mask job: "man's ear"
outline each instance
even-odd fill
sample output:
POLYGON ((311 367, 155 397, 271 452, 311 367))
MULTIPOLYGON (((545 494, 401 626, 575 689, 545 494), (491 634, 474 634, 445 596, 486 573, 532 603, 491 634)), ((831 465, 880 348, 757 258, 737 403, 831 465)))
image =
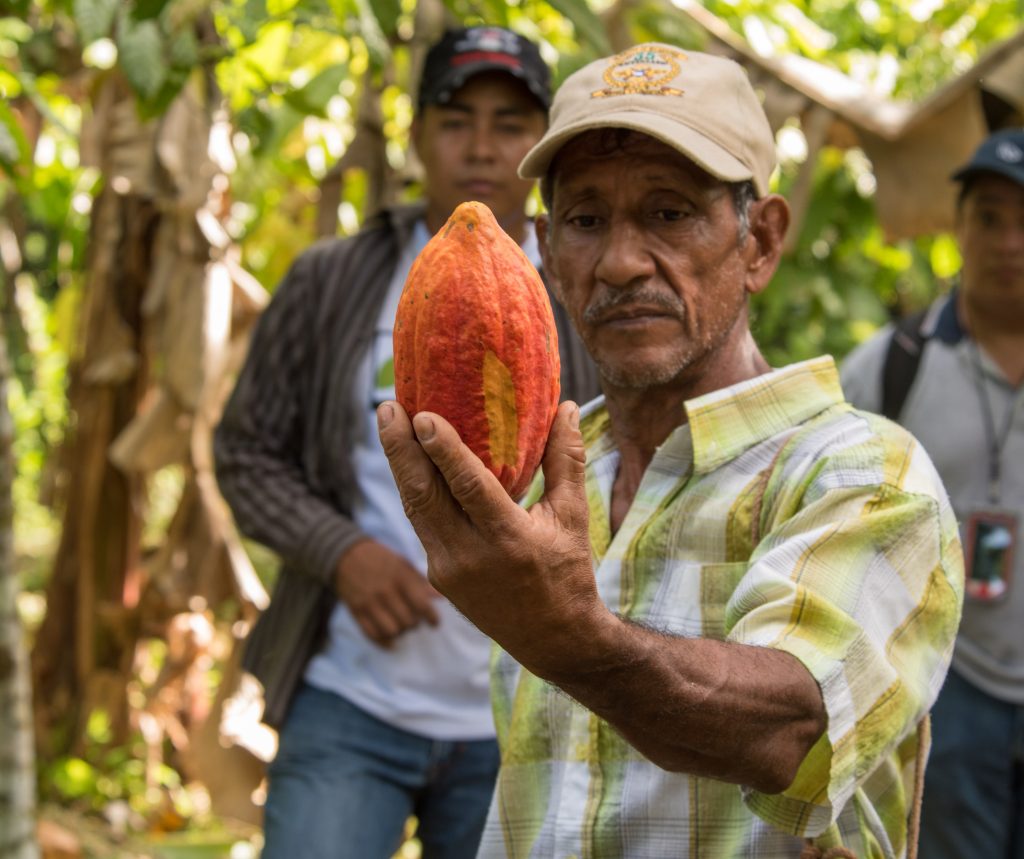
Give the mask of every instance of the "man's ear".
POLYGON ((752 294, 760 292, 767 286, 778 267, 781 258, 784 238, 789 225, 790 215, 788 204, 784 198, 778 195, 772 194, 751 203, 749 233, 747 239, 747 265, 746 288, 748 293, 752 294))

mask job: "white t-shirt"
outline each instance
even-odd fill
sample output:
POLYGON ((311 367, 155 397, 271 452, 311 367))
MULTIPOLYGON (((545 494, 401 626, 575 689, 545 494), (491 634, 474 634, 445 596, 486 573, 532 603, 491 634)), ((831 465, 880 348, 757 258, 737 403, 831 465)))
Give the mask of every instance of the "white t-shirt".
MULTIPOLYGON (((328 640, 323 650, 311 660, 304 677, 311 685, 335 693, 383 721, 416 734, 440 740, 470 740, 495 736, 489 693, 489 640, 441 597, 435 603, 440 621, 437 627, 422 624, 403 634, 387 649, 368 641, 344 603, 337 603, 330 618, 328 640)), ((375 408, 381 401, 394 398, 392 332, 396 309, 409 269, 431 235, 420 220, 401 255, 373 335, 372 344, 356 376, 355 394, 365 405, 365 432, 352 454, 359 494, 352 517, 365 533, 408 559, 425 576, 426 555, 405 513, 378 438, 375 408)), ((529 228, 523 249, 529 259, 539 267, 539 250, 533 230, 529 228)))

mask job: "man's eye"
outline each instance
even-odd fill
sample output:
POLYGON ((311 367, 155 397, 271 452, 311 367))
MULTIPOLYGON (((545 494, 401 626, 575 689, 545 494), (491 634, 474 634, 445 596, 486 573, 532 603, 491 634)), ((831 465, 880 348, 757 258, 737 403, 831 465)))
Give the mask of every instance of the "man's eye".
POLYGON ((581 229, 591 229, 598 225, 600 219, 594 215, 582 214, 573 216, 567 219, 568 224, 581 229))
POLYGON ((673 222, 681 220, 685 218, 686 214, 684 211, 676 209, 657 209, 654 213, 654 217, 659 220, 667 222, 673 222))

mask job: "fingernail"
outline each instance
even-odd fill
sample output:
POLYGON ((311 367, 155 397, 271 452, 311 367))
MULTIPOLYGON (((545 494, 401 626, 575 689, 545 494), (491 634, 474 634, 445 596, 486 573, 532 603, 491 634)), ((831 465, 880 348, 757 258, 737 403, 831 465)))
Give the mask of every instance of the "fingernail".
POLYGON ((573 410, 570 416, 570 424, 573 429, 578 429, 580 422, 580 411, 578 406, 574 406, 573 410))
POLYGON ((394 418, 394 411, 393 406, 389 403, 383 403, 377 408, 378 427, 382 429, 388 426, 394 418))
POLYGON ((435 426, 433 420, 425 416, 417 416, 415 423, 415 431, 419 441, 424 442, 431 440, 435 434, 435 426))

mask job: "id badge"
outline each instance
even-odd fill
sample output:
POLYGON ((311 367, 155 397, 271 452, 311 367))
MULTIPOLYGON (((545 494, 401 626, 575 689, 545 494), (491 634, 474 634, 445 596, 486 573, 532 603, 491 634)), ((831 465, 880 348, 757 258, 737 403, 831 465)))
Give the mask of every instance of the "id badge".
POLYGON ((965 533, 965 593, 977 601, 993 601, 1002 598, 1009 590, 1013 560, 1018 541, 1019 519, 1016 513, 1005 510, 976 510, 967 519, 965 533))

